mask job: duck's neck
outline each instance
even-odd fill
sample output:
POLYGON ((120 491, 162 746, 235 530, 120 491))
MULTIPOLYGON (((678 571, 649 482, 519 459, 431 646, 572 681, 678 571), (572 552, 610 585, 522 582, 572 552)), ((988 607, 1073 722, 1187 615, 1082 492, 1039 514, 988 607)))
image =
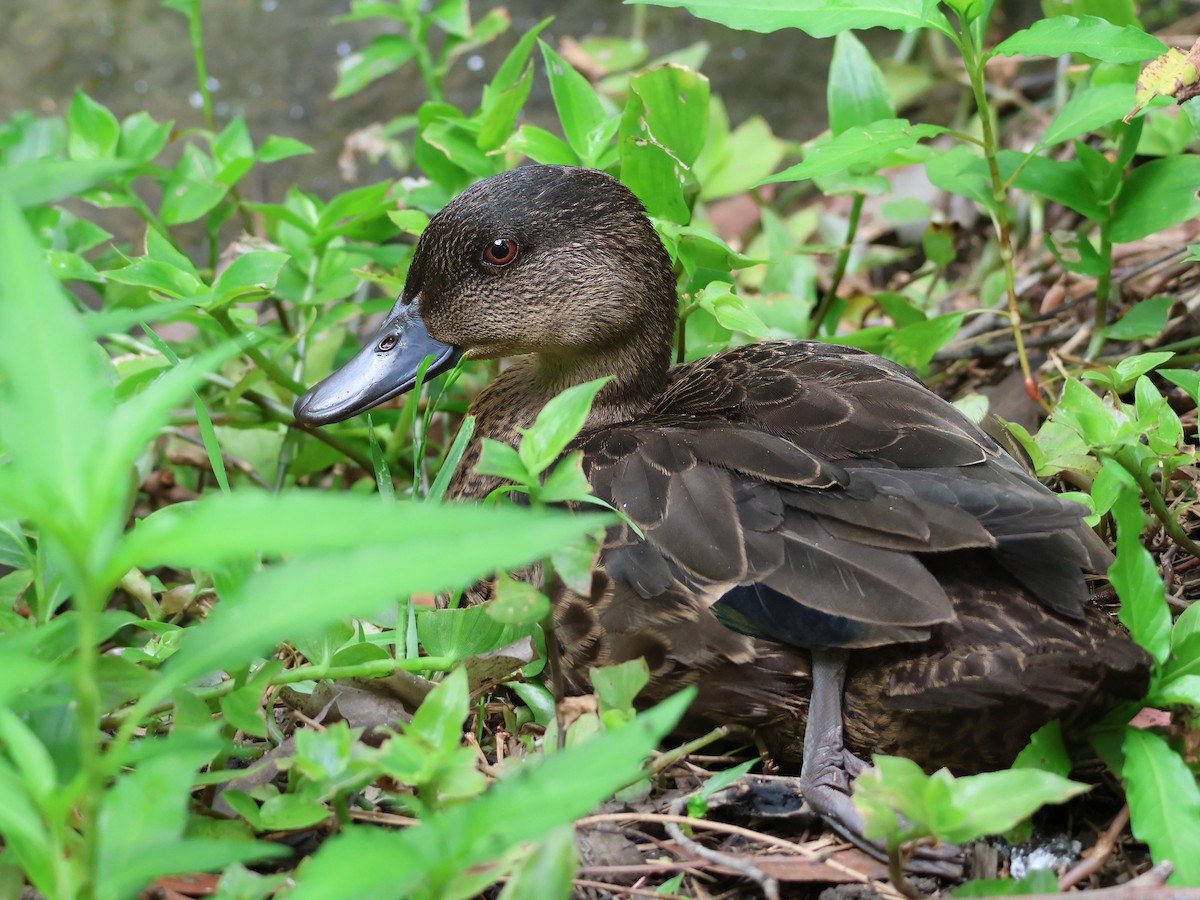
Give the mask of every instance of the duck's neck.
POLYGON ((567 388, 606 376, 613 377, 595 397, 585 429, 602 427, 629 420, 649 409, 665 388, 671 353, 670 342, 660 340, 655 348, 637 341, 603 352, 555 356, 543 353, 518 358, 476 397, 469 411, 476 419, 474 437, 449 487, 449 496, 465 499, 482 499, 501 482, 497 479, 478 475, 475 470, 484 437, 516 447, 520 440, 520 430, 529 428, 547 403, 567 388))

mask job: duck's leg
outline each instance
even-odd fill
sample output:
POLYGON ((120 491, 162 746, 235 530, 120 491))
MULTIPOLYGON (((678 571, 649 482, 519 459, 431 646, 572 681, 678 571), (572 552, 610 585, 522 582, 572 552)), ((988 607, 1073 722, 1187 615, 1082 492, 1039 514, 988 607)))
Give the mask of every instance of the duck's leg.
MULTIPOLYGON (((845 749, 843 726, 843 694, 847 665, 846 651, 814 649, 812 653, 812 689, 805 733, 804 752, 800 780, 803 797, 815 812, 839 835, 878 859, 887 860, 886 848, 865 837, 863 820, 851 800, 851 781, 869 767, 845 749)), ((953 877, 961 875, 960 853, 956 847, 940 845, 936 847, 920 847, 907 864, 912 873, 953 877)))

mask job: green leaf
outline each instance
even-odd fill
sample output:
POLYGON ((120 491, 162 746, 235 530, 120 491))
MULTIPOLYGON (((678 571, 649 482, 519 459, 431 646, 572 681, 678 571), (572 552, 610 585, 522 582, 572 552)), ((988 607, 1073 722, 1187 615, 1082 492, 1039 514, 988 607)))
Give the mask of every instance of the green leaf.
MULTIPOLYGON (((694 695, 689 690, 640 715, 626 727, 606 732, 587 742, 520 767, 475 800, 445 808, 400 833, 365 827, 352 827, 326 842, 299 872, 292 898, 302 900, 347 895, 370 900, 410 895, 421 889, 429 896, 451 896, 449 886, 472 866, 502 857, 510 848, 541 838, 585 814, 640 773, 643 758, 675 724, 694 695)), ((486 883, 469 892, 476 894, 486 883)))
POLYGON ((108 473, 97 473, 93 457, 109 438, 114 402, 99 348, 88 338, 82 318, 72 311, 17 207, 0 195, 0 317, 0 443, 8 457, 0 471, 21 481, 21 499, 29 506, 25 514, 72 547, 84 548, 85 557, 104 556, 94 540, 113 514, 122 515, 128 485, 107 483, 108 473))
POLYGON ((1092 447, 1105 446, 1114 441, 1120 424, 1116 412, 1080 381, 1069 378, 1065 383, 1063 394, 1056 412, 1056 419, 1073 429, 1092 447))
POLYGON ((117 156, 139 164, 145 164, 155 159, 167 144, 174 122, 157 123, 147 112, 136 112, 126 118, 121 124, 121 132, 117 150, 117 156))
POLYGON ((410 723, 404 729, 404 734, 419 738, 436 751, 447 751, 462 745, 463 724, 469 712, 470 701, 466 668, 459 667, 453 671, 422 700, 410 723))
POLYGON ((582 454, 578 451, 568 455, 555 465, 537 493, 537 498, 544 503, 558 503, 582 500, 592 495, 591 487, 583 471, 582 464, 582 454))
POLYGON ((1191 395, 1193 399, 1200 398, 1200 372, 1188 369, 1184 370, 1176 369, 1159 369, 1158 374, 1162 376, 1191 395))
POLYGON ((64 160, 43 159, 34 161, 11 164, 0 168, 0 194, 6 194, 20 207, 25 208, 53 203, 84 192, 116 176, 130 168, 130 163, 119 160, 64 160))
POLYGON ((187 806, 196 772, 214 756, 221 745, 214 740, 207 740, 192 732, 185 738, 170 738, 153 749, 158 750, 131 773, 122 774, 104 795, 97 827, 100 842, 96 891, 101 896, 131 896, 160 875, 219 869, 233 861, 248 861, 288 855, 287 849, 271 844, 196 839, 182 840, 187 820, 187 806))
POLYGON ((1134 85, 1116 83, 1100 85, 1089 85, 1079 89, 1063 107, 1048 127, 1038 143, 1038 148, 1044 149, 1093 131, 1121 118, 1132 104, 1134 85))
POLYGON ((556 109, 567 141, 585 165, 593 165, 616 130, 619 120, 608 114, 595 91, 584 76, 574 69, 543 41, 539 40, 556 109))
POLYGON ((1125 760, 1122 775, 1125 782, 1134 835, 1149 845, 1155 863, 1169 860, 1176 866, 1168 883, 1180 886, 1200 886, 1200 856, 1194 851, 1200 844, 1200 794, 1195 776, 1182 758, 1159 736, 1149 731, 1126 728, 1123 750, 1125 760))
POLYGON ((263 163, 271 163, 301 155, 315 154, 315 149, 309 145, 293 138, 274 135, 269 135, 255 155, 256 160, 263 163))
POLYGON ((500 575, 495 585, 495 599, 485 606, 490 616, 497 621, 507 626, 523 626, 543 621, 550 612, 551 606, 549 599, 532 585, 512 578, 506 575, 500 575))
POLYGON ((852 32, 846 31, 838 34, 835 40, 827 90, 830 130, 836 136, 855 126, 864 127, 878 120, 895 119, 895 110, 882 73, 870 52, 852 32))
POLYGON ((536 126, 524 124, 506 141, 501 150, 505 152, 522 154, 541 164, 570 165, 579 165, 581 160, 578 154, 563 140, 550 132, 536 126))
POLYGON ((385 34, 375 36, 364 50, 348 55, 337 63, 338 81, 330 97, 336 100, 355 94, 371 83, 401 68, 415 56, 416 48, 407 37, 395 34, 385 34))
POLYGON ((208 293, 208 289, 196 276, 171 264, 146 257, 139 257, 123 268, 108 270, 102 273, 106 281, 122 284, 144 287, 170 297, 182 299, 191 299, 208 293))
POLYGON ((1200 183, 1200 155, 1183 155, 1163 159, 1153 160, 1135 169, 1127 177, 1115 204, 1109 232, 1110 239, 1115 243, 1136 241, 1200 216, 1200 201, 1197 197, 1197 187, 1200 183))
POLYGON ((273 251, 250 251, 239 256, 218 276, 213 285, 213 292, 220 302, 227 302, 245 294, 256 293, 273 289, 278 279, 280 271, 289 258, 289 254, 273 251))
POLYGON ((120 126, 116 118, 108 109, 79 90, 76 90, 67 117, 69 129, 68 150, 70 157, 77 160, 109 159, 115 156, 120 136, 120 126))
POLYGON ((1093 16, 1078 18, 1066 15, 1037 20, 1033 25, 1012 35, 996 47, 990 55, 1059 56, 1076 52, 1107 63, 1131 63, 1153 58, 1166 52, 1166 45, 1157 38, 1134 26, 1116 26, 1103 19, 1093 16))
POLYGON ((417 614, 417 628, 421 644, 429 654, 460 660, 483 654, 507 645, 530 633, 531 629, 521 629, 507 626, 497 621, 488 614, 486 605, 478 605, 460 609, 424 610, 417 614))
POLYGON ((509 877, 499 896, 499 900, 523 900, 535 897, 570 897, 573 892, 573 880, 579 871, 579 855, 575 843, 574 828, 565 826, 554 830, 530 848, 523 861, 509 877))
POLYGON ((163 198, 161 208, 161 218, 165 225, 176 225, 194 221, 212 210, 223 199, 230 186, 216 182, 213 162, 194 145, 188 144, 184 150, 182 158, 171 173, 163 187, 163 198))
MULTIPOLYGON (((636 111, 640 127, 650 137, 665 148, 686 167, 692 167, 703 148, 707 136, 710 88, 708 79, 701 74, 678 64, 664 64, 633 76, 629 83, 631 107, 635 96, 640 102, 636 111)), ((633 132, 622 125, 622 136, 633 132)))
POLYGON ((950 313, 899 328, 889 336, 885 343, 886 355, 902 365, 919 370, 930 363, 935 353, 951 341, 961 328, 965 313, 950 313))
POLYGON ((744 299, 732 292, 732 285, 723 281, 713 281, 698 293, 695 299, 702 309, 708 310, 722 326, 733 331, 741 331, 753 337, 764 338, 769 336, 769 330, 759 317, 746 303, 744 299))
POLYGON ((589 668, 588 672, 600 704, 601 711, 612 710, 627 712, 633 712, 635 698, 649 682, 650 676, 648 664, 642 656, 624 663, 596 668, 589 668))
POLYGON ((528 429, 522 430, 522 438, 518 452, 521 460, 531 474, 538 475, 560 456, 568 444, 578 433, 585 423, 595 396, 605 384, 612 380, 610 375, 569 388, 550 400, 538 415, 533 425, 528 429))
POLYGON ((1121 600, 1119 617, 1136 641, 1160 663, 1165 662, 1170 650, 1171 616, 1167 605, 1162 577, 1153 559, 1141 542, 1145 519, 1137 492, 1127 487, 1119 492, 1111 510, 1117 529, 1117 556, 1107 575, 1121 600))
POLYGON ((1035 768, 1065 777, 1070 774, 1072 767, 1070 758, 1063 740, 1061 725, 1058 720, 1053 720, 1040 728, 1030 737, 1030 741, 1013 762, 1012 768, 1035 768))
POLYGON ((878 27, 908 32, 921 28, 929 28, 954 38, 954 31, 935 4, 919 0, 768 0, 732 3, 727 0, 629 0, 633 3, 685 8, 694 15, 737 29, 768 33, 787 28, 796 28, 818 38, 829 37, 849 29, 860 30, 878 27))
POLYGON ((873 123, 869 126, 854 126, 824 143, 810 148, 804 161, 762 181, 763 184, 811 179, 836 174, 853 167, 864 167, 879 163, 892 153, 915 146, 922 140, 946 133, 946 128, 929 124, 912 124, 905 119, 885 119, 873 123))
POLYGON ((480 459, 476 466, 476 471, 481 474, 497 476, 522 485, 536 485, 537 477, 529 471, 516 450, 508 445, 489 438, 483 438, 480 459))
POLYGON ((1131 340, 1162 336, 1175 298, 1168 296, 1158 296, 1137 302, 1122 318, 1105 329, 1105 333, 1109 338, 1131 340))

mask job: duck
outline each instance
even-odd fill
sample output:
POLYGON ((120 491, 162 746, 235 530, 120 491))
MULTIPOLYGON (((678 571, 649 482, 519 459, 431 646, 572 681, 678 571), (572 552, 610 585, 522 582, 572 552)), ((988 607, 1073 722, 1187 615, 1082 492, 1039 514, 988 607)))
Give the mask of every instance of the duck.
POLYGON ((682 728, 698 731, 729 724, 752 730, 778 763, 799 763, 803 797, 838 833, 875 852, 849 795, 870 754, 902 754, 926 768, 969 774, 1008 766, 1036 730, 1055 719, 1082 724, 1146 694, 1150 657, 1090 600, 1086 573, 1104 574, 1112 558, 1106 546, 1082 519, 1087 510, 1044 487, 978 425, 899 365, 861 350, 818 341, 778 340, 743 345, 673 365, 679 302, 672 261, 638 197, 603 170, 531 164, 476 182, 432 217, 416 246, 403 292, 377 332, 352 359, 297 400, 294 415, 303 426, 318 427, 357 415, 411 389, 427 357, 426 379, 468 360, 512 360, 471 403, 475 433, 447 491, 449 499, 479 502, 504 481, 475 471, 485 437, 515 446, 547 402, 567 388, 607 375, 575 444, 593 492, 625 517, 607 530, 589 592, 553 590, 555 629, 569 686, 588 691, 588 668, 643 658, 652 676, 640 699, 652 704, 692 684, 698 689, 682 728))

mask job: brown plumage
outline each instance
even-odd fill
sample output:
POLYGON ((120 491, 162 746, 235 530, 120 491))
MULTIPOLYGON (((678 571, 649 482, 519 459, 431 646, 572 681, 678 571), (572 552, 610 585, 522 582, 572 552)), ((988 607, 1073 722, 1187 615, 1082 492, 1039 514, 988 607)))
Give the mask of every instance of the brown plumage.
POLYGON ((386 335, 421 333, 413 354, 443 348, 440 360, 520 355, 472 404, 478 432, 449 490, 456 499, 482 499, 498 482, 473 471, 482 437, 515 443, 548 399, 572 384, 611 374, 577 443, 593 490, 640 525, 644 541, 625 525, 610 529, 589 597, 562 591, 555 614, 571 682, 584 689, 587 667, 644 656, 653 672, 646 699, 659 699, 690 683, 701 687, 690 717, 698 725, 734 723, 756 728, 779 757, 797 759, 803 747, 812 658, 849 658, 844 707, 847 747, 858 754, 901 753, 923 764, 970 772, 1008 764, 1036 728, 1055 717, 1081 717, 1145 692, 1149 660, 1088 598, 1083 571, 1103 572, 1109 553, 1081 521, 1081 507, 1061 499, 1024 473, 984 432, 898 366, 862 351, 814 342, 774 342, 734 348, 698 361, 670 367, 677 303, 670 260, 635 196, 603 172, 532 165, 478 183, 433 218, 417 249, 404 294, 372 346, 297 404, 300 419, 318 424, 346 417, 404 389, 399 376, 352 400, 328 399, 369 360, 376 366, 387 350, 386 335), (511 265, 488 264, 488 244, 512 240, 519 250, 511 265))

